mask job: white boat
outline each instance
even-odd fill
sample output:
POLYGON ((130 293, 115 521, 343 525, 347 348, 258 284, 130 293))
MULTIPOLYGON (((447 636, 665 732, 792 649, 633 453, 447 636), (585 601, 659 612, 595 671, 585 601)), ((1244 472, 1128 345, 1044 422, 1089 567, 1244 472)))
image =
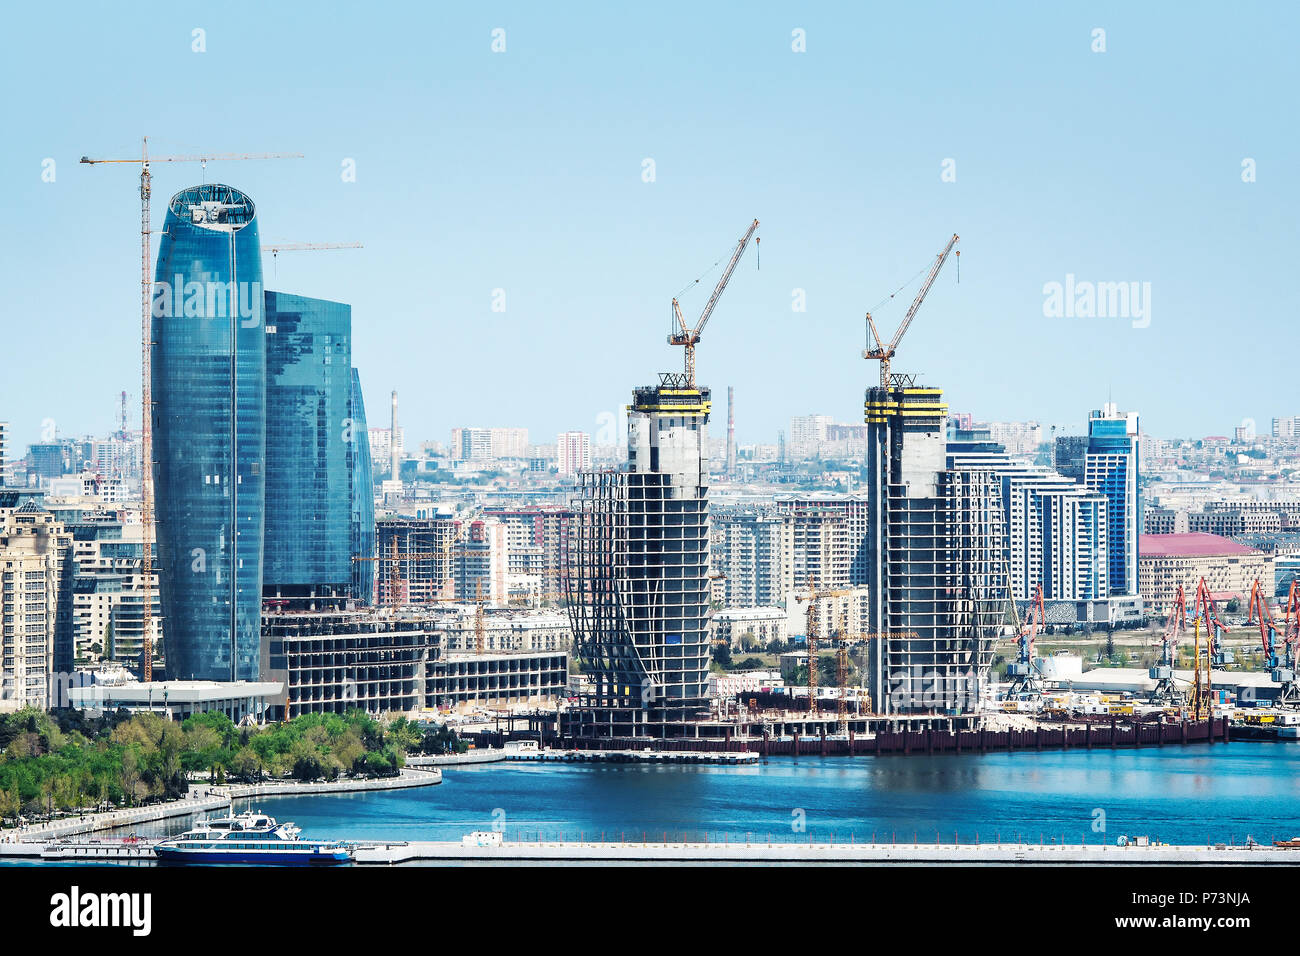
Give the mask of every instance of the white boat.
POLYGON ((251 810, 238 814, 228 813, 224 816, 202 819, 182 835, 163 841, 153 848, 159 862, 210 864, 327 865, 352 862, 353 850, 340 842, 300 840, 300 829, 291 823, 279 824, 273 817, 251 810))

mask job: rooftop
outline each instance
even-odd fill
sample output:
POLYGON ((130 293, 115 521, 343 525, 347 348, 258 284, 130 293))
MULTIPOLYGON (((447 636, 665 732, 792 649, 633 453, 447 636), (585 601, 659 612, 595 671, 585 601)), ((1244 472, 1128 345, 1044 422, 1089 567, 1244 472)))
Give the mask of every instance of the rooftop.
POLYGON ((1139 536, 1139 554, 1143 557, 1194 557, 1251 555, 1262 553, 1225 537, 1206 533, 1145 534, 1139 536))

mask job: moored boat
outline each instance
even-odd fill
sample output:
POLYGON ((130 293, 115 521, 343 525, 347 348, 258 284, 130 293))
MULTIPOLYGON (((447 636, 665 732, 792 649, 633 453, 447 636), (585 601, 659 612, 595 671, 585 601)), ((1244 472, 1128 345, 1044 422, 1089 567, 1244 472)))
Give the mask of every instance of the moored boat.
POLYGON ((229 813, 224 816, 204 819, 196 822, 193 828, 178 836, 161 842, 153 848, 158 861, 166 863, 264 865, 335 865, 353 861, 353 851, 348 845, 333 841, 301 840, 299 828, 290 823, 280 823, 266 814, 249 810, 239 814, 229 813))

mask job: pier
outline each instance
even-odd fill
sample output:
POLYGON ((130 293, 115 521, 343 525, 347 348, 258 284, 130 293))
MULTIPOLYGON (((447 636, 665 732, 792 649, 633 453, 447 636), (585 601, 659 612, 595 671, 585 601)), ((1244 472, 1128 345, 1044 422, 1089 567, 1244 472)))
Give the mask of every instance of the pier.
POLYGON ((672 863, 841 865, 848 864, 1044 865, 1133 866, 1164 865, 1300 865, 1300 850, 1267 846, 1179 846, 1161 845, 1139 846, 1002 843, 933 843, 666 842, 653 840, 644 842, 571 841, 567 842, 504 842, 494 847, 461 842, 418 842, 357 845, 355 859, 358 865, 390 865, 420 862, 464 862, 514 864, 524 862, 672 863))

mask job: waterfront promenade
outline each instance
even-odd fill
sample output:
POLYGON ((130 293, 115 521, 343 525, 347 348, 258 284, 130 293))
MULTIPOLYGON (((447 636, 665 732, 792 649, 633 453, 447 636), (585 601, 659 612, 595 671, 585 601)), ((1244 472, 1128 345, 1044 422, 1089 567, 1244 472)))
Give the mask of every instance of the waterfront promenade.
POLYGON ((244 784, 194 787, 186 798, 142 807, 118 809, 0 832, 0 855, 5 855, 6 847, 18 843, 38 843, 75 835, 127 828, 135 825, 223 809, 240 799, 403 789, 441 784, 441 770, 405 768, 397 776, 368 779, 345 779, 328 782, 302 783, 294 781, 269 781, 248 785, 244 784))

